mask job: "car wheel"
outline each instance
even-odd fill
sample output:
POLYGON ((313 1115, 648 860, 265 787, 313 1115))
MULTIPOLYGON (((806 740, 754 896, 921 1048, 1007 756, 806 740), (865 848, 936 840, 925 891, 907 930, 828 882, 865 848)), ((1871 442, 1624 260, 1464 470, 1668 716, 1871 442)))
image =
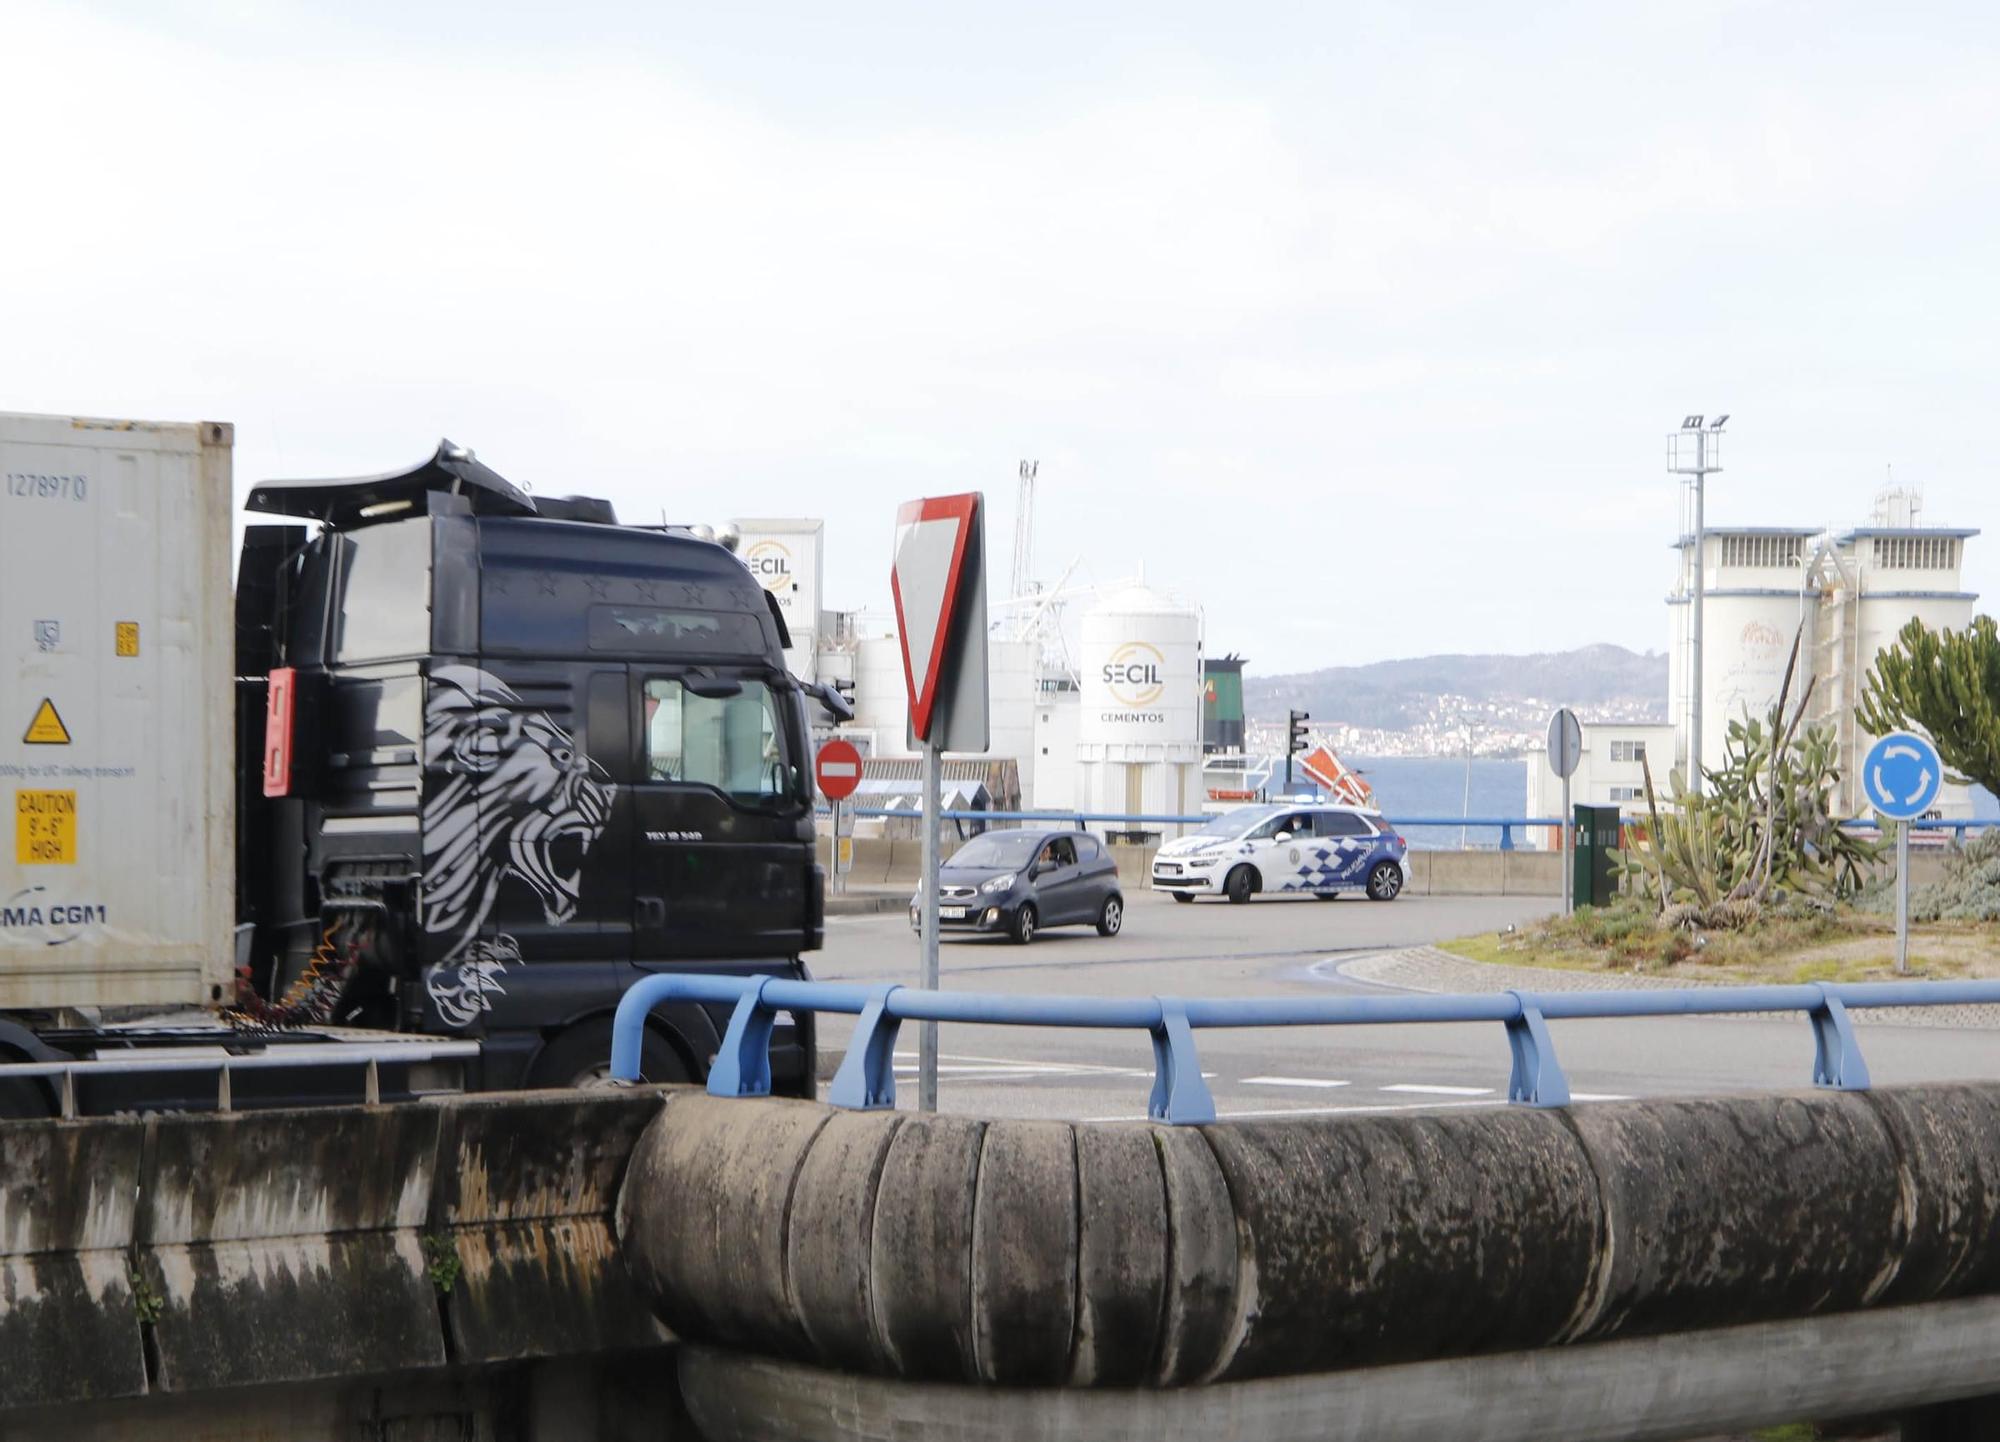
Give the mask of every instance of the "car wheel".
POLYGON ((1017 911, 1013 920, 1010 931, 1012 939, 1016 944, 1027 945, 1033 941, 1038 920, 1035 908, 1031 903, 1023 903, 1017 911))
POLYGON ((1371 870, 1367 882, 1367 894, 1372 901, 1392 901, 1399 893, 1404 883, 1401 868, 1393 861, 1381 861, 1371 870))
POLYGON ((1234 904, 1242 904, 1249 900, 1253 892, 1253 877, 1251 869, 1248 865, 1240 865, 1228 874, 1224 887, 1228 900, 1234 904))
POLYGON ((1316 900, 1329 902, 1337 900, 1339 896, 1339 892, 1326 891, 1312 892, 1316 900))
POLYGON ((1170 893, 1176 903, 1191 903, 1194 899, 1193 893, 1182 891, 1175 891, 1170 893))
MULTIPOLYGON (((605 1089, 614 1085, 610 1072, 612 1021, 607 1016, 569 1028, 546 1044, 529 1070, 527 1084, 531 1088, 605 1089)), ((689 1083, 694 1079, 679 1052, 665 1037, 650 1028, 644 1033, 641 1054, 641 1076, 648 1083, 689 1083)))
POLYGON ((1122 928, 1123 908, 1122 899, 1117 893, 1105 898, 1096 925, 1099 936, 1110 937, 1116 936, 1122 928))

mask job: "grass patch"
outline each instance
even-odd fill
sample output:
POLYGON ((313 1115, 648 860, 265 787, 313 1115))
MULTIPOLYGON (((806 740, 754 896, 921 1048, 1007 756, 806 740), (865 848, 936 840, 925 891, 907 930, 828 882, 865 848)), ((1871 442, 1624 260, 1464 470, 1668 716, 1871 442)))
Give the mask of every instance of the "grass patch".
MULTIPOLYGON (((1477 934, 1438 943, 1440 949, 1475 962, 1570 970, 1673 975, 1717 981, 1796 982, 1850 982, 1894 977, 1894 925, 1877 913, 1844 907, 1836 911, 1770 912, 1745 929, 1690 932, 1659 927, 1648 902, 1622 900, 1605 908, 1580 907, 1571 917, 1553 917, 1506 932, 1477 934)), ((1962 923, 1937 923, 1912 929, 1912 974, 1931 978, 2000 975, 2000 926, 1962 923)))

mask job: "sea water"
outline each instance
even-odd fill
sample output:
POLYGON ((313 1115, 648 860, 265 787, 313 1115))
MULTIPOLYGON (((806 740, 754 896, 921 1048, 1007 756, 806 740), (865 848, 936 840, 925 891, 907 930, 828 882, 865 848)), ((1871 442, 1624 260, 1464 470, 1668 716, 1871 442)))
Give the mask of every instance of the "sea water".
MULTIPOLYGON (((1343 759, 1373 787, 1376 803, 1412 846, 1427 849, 1498 848, 1501 836, 1499 827, 1462 826, 1449 820, 1462 816, 1497 818, 1523 816, 1526 802, 1527 767, 1547 765, 1543 756, 1522 758, 1466 760, 1462 757, 1349 757, 1343 759), (1405 818, 1447 822, 1442 825, 1411 825, 1405 818)), ((2000 801, 1983 789, 1973 789, 1974 816, 2000 820, 2000 801)), ((1526 829, 1516 827, 1512 844, 1525 849, 1530 843, 1526 829)))

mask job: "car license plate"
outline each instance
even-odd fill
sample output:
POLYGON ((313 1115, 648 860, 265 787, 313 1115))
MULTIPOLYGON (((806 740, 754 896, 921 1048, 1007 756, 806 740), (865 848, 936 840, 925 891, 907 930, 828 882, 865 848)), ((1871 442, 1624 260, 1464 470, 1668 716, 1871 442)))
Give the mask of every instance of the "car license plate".
POLYGON ((968 908, 961 905, 940 905, 939 910, 940 917, 946 919, 963 919, 967 914, 968 908))
POLYGON ((1156 869, 1162 874, 1176 876, 1181 875, 1181 867, 1177 865, 1167 864, 1163 864, 1156 869))

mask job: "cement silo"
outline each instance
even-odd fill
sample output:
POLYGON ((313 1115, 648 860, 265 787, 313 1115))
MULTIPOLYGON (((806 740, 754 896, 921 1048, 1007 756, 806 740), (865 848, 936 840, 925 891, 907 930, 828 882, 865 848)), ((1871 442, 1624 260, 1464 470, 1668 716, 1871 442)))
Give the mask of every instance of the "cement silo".
POLYGON ((1138 583, 1108 592, 1082 617, 1080 629, 1081 694, 1077 730, 1077 807, 1090 812, 1189 814, 1200 810, 1201 653, 1202 621, 1197 608, 1138 583))

